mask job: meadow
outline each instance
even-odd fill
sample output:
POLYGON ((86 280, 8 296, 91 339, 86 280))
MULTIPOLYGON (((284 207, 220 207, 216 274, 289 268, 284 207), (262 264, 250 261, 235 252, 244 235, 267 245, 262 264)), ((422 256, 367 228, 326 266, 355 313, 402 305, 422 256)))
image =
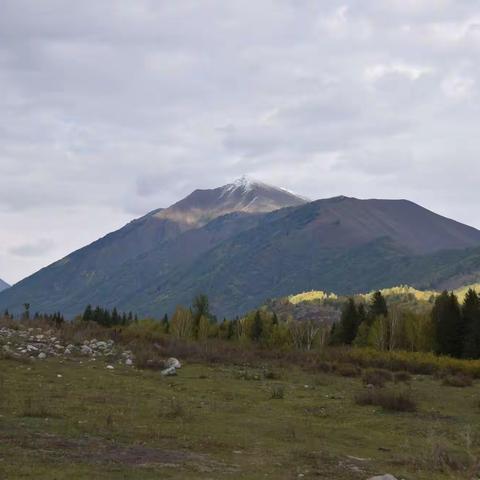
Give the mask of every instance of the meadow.
MULTIPOLYGON (((110 359, 60 356, 39 361, 5 355, 0 360, 0 478, 11 479, 224 479, 290 479, 295 478, 366 479, 375 474, 390 473, 398 478, 423 480, 477 478, 480 458, 480 383, 461 373, 469 362, 464 360, 462 369, 454 369, 447 363, 424 374, 402 372, 394 377, 392 371, 409 365, 388 363, 385 356, 381 370, 371 360, 371 353, 361 350, 333 350, 306 355, 283 352, 261 352, 209 342, 185 344, 156 338, 141 340, 147 357, 149 341, 155 342, 158 358, 175 353, 183 364, 176 377, 162 377, 153 361, 148 368, 130 367, 110 359), (400 395, 412 401, 410 406, 390 402, 400 395), (377 395, 387 399, 383 406, 375 405, 377 395), (358 361, 350 354, 356 351, 358 361)), ((135 348, 135 340, 128 336, 117 340, 135 348)), ((104 335, 113 335, 106 328, 104 335)))

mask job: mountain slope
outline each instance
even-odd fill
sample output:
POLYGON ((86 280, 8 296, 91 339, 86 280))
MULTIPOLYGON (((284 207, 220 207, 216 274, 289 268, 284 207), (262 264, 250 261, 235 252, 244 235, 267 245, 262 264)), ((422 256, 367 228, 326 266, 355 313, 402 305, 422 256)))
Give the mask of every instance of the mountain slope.
POLYGON ((8 284, 1 279, 0 280, 0 291, 2 291, 10 287, 8 284))
POLYGON ((197 190, 179 202, 166 209, 159 209, 131 222, 124 227, 69 255, 20 282, 0 297, 0 305, 6 305, 12 311, 20 311, 22 304, 28 301, 33 311, 61 311, 68 315, 73 315, 81 311, 87 303, 97 303, 107 306, 117 305, 134 291, 145 286, 152 275, 166 272, 209 249, 257 221, 259 215, 288 206, 305 204, 305 200, 286 191, 244 178, 235 182, 212 190, 197 190), (215 224, 216 219, 235 213, 239 215, 215 224), (212 227, 190 235, 183 235, 203 228, 208 222, 213 223, 212 227), (141 261, 152 249, 155 253, 144 262, 141 261))
POLYGON ((199 291, 209 294, 214 307, 223 314, 232 315, 253 308, 269 297, 277 297, 304 290, 319 289, 348 294, 403 283, 421 286, 440 285, 468 272, 475 277, 480 271, 480 249, 464 250, 480 243, 480 231, 446 219, 412 203, 404 201, 362 200, 339 197, 271 213, 261 219, 259 225, 225 241, 192 263, 171 273, 166 277, 158 276, 150 288, 144 289, 126 302, 128 306, 140 308, 142 312, 159 312, 162 308, 169 311, 178 303, 187 303, 199 291))

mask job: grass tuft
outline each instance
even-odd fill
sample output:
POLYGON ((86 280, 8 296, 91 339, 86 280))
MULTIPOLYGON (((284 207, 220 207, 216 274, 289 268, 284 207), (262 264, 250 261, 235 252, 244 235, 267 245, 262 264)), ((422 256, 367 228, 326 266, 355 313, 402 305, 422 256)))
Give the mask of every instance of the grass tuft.
POLYGON ((387 370, 379 369, 371 369, 364 372, 362 380, 365 385, 372 385, 375 387, 384 387, 387 382, 393 381, 393 374, 387 370))
POLYGON ((283 386, 281 385, 275 385, 277 386, 273 386, 271 390, 271 399, 284 399, 285 394, 285 390, 283 386))
POLYGON ((442 380, 442 385, 461 388, 470 387, 473 385, 473 381, 472 377, 464 374, 458 374, 454 375, 448 375, 442 380))
POLYGON ((382 407, 385 411, 406 412, 414 412, 418 409, 416 403, 409 392, 401 392, 378 390, 370 390, 359 393, 355 397, 356 404, 363 406, 370 405, 382 407))

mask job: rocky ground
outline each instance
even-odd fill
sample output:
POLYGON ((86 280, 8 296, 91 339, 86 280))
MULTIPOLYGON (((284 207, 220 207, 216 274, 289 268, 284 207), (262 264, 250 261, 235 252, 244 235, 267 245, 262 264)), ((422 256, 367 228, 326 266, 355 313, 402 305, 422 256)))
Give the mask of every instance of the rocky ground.
POLYGON ((131 351, 123 349, 112 340, 106 340, 88 339, 76 344, 64 342, 55 335, 55 331, 51 330, 44 330, 40 328, 34 328, 14 329, 6 327, 0 327, 0 350, 5 355, 18 359, 24 358, 32 360, 44 360, 51 357, 79 358, 80 361, 85 360, 93 361, 97 359, 103 359, 108 363, 107 367, 113 367, 114 364, 122 364, 128 366, 133 366, 134 362, 134 358, 131 351))

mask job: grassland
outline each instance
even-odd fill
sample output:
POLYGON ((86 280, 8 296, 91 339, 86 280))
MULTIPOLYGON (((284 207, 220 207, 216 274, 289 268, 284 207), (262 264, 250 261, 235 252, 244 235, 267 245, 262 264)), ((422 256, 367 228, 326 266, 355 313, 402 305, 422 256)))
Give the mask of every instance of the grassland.
POLYGON ((57 358, 31 362, 0 359, 0 478, 11 479, 225 479, 290 479, 294 478, 365 479, 374 474, 390 472, 400 478, 421 480, 473 478, 473 466, 480 456, 480 383, 464 388, 444 386, 441 380, 428 376, 414 376, 409 384, 389 384, 388 390, 410 391, 417 404, 417 412, 393 413, 377 407, 356 405, 354 397, 365 389, 360 378, 321 373, 315 370, 289 366, 286 362, 266 361, 262 364, 236 365, 221 363, 186 363, 177 377, 162 378, 157 371, 117 366, 110 371, 102 361, 57 358))

